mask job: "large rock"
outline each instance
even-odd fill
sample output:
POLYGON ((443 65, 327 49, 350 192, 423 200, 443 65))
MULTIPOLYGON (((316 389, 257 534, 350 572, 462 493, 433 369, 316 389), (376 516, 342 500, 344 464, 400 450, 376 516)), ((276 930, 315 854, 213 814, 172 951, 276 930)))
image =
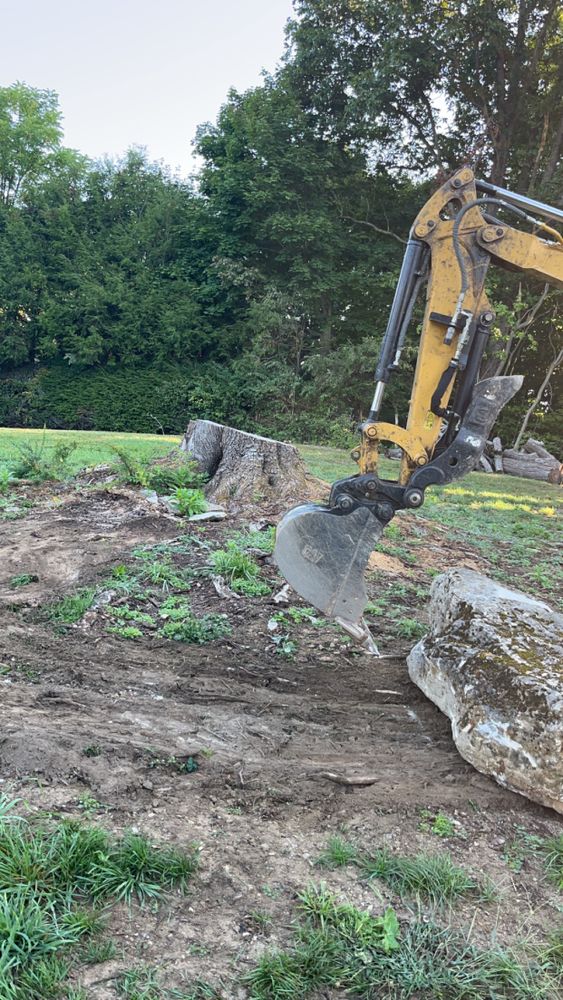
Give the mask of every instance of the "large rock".
POLYGON ((453 569, 435 579, 431 590, 430 632, 412 651, 408 659, 410 679, 451 719, 453 737, 460 754, 476 768, 508 788, 563 814, 563 616, 556 614, 546 603, 502 586, 484 576, 468 569, 453 569))

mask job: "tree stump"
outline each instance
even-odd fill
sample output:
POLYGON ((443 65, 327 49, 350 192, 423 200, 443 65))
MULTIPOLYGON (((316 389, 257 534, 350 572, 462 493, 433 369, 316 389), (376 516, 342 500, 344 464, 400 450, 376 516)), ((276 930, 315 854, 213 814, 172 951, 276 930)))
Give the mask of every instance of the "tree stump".
POLYGON ((323 484, 308 473, 298 451, 293 445, 246 432, 208 420, 190 421, 180 448, 209 478, 204 490, 207 496, 222 503, 233 501, 247 505, 269 502, 282 509, 301 500, 318 499, 323 492, 323 484))

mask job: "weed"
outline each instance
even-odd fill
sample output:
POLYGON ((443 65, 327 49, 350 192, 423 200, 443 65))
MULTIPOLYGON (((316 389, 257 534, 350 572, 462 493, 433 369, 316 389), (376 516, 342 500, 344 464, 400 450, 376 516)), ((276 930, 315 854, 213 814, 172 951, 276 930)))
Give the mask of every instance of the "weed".
POLYGON ((20 587, 26 586, 34 582, 37 582, 38 578, 37 574, 31 574, 23 574, 17 575, 11 578, 9 585, 13 590, 20 587))
POLYGON ((146 465, 137 458, 132 452, 121 446, 113 445, 110 449, 117 459, 117 467, 119 475, 123 482, 133 485, 144 487, 148 486, 149 479, 146 465))
POLYGON ((426 810, 422 810, 421 815, 421 821, 419 825, 419 829, 424 832, 433 834, 442 838, 448 838, 455 835, 455 826, 452 820, 444 814, 440 812, 434 814, 426 810))
POLYGON ((95 588, 84 588, 74 594, 64 598, 55 604, 50 606, 48 610, 48 616, 53 623, 63 625, 75 623, 79 621, 90 607, 94 599, 96 593, 95 588))
POLYGON ((257 597, 269 595, 271 593, 271 589, 269 585, 263 581, 258 579, 242 579, 236 580, 232 583, 232 589, 244 596, 249 597, 257 597))
POLYGON ((433 855, 421 854, 411 858, 392 854, 388 849, 384 848, 370 854, 360 856, 358 862, 361 871, 368 879, 379 878, 401 897, 417 897, 426 899, 435 904, 443 904, 459 897, 470 894, 485 898, 490 897, 492 891, 489 885, 481 882, 465 869, 455 865, 448 854, 433 855))
POLYGON ((338 836, 333 836, 329 840, 325 848, 315 863, 321 866, 333 868, 344 867, 357 862, 358 856, 357 848, 349 842, 338 836))
POLYGON ((18 443, 17 448, 18 458, 13 466, 12 472, 15 479, 30 479, 38 482, 61 479, 67 474, 67 461, 78 445, 72 441, 60 441, 55 444, 49 457, 46 447, 46 431, 39 443, 28 442, 18 443))
POLYGON ((158 971, 154 968, 144 967, 141 968, 129 970, 117 979, 116 984, 118 995, 128 1000, 160 1000, 162 993, 158 984, 158 971))
POLYGON ((141 572, 141 576, 144 581, 153 585, 162 587, 163 590, 172 589, 184 592, 188 591, 191 586, 189 579, 189 575, 185 571, 177 570, 175 566, 171 563, 170 557, 164 557, 160 559, 153 559, 149 551, 147 557, 143 557, 145 561, 141 572))
POLYGON ((130 608, 128 604, 120 606, 112 607, 108 609, 111 615, 123 621, 129 621, 144 625, 155 626, 155 619, 149 614, 130 608))
POLYGON ((80 809, 86 816, 91 817, 98 812, 105 810, 105 806, 89 793, 86 792, 81 795, 78 800, 78 804, 80 809))
POLYGON ((180 516, 191 516, 205 512, 207 509, 207 505, 204 494, 200 489, 196 489, 184 487, 178 487, 173 494, 174 505, 180 516))
POLYGON ((271 635, 271 640, 275 647, 275 652, 289 659, 293 658, 298 649, 298 643, 290 637, 289 633, 284 633, 286 634, 271 635))
POLYGON ((157 631, 159 636, 167 639, 192 643, 202 644, 224 636, 230 634, 231 628, 225 615, 210 613, 197 618, 193 613, 190 604, 186 599, 174 596, 169 598, 160 605, 159 613, 162 618, 167 619, 164 625, 157 631))
POLYGON ((14 481, 13 475, 10 469, 3 465, 0 469, 0 495, 5 496, 7 495, 14 481))
POLYGON ((115 635, 120 638, 130 640, 143 637, 143 631, 136 626, 128 625, 121 626, 111 626, 107 627, 106 631, 111 634, 115 635))
POLYGON ((170 768, 179 773, 194 773, 199 769, 199 765, 196 759, 191 755, 184 759, 180 758, 175 755, 157 756, 153 751, 149 751, 151 758, 148 763, 149 768, 165 767, 170 768))
POLYGON ((349 995, 361 1000, 373 1000, 378 997, 394 1000, 422 999, 477 1000, 494 997, 498 1000, 548 1000, 558 995, 556 978, 545 955, 540 962, 522 964, 511 951, 479 949, 459 932, 422 920, 400 928, 394 911, 389 908, 380 916, 373 916, 348 904, 341 904, 322 887, 307 890, 299 896, 301 921, 297 926, 294 944, 289 951, 266 953, 246 978, 249 1000, 304 1000, 321 995, 349 995))
POLYGON ((267 935, 269 934, 272 926, 272 919, 268 914, 263 911, 257 910, 252 910, 245 918, 245 923, 248 928, 256 933, 267 935))
POLYGON ((178 489, 194 489, 202 486, 207 481, 207 476, 199 471, 196 463, 190 460, 184 461, 180 466, 157 465, 146 468, 146 473, 149 487, 159 494, 169 494, 178 489))
POLYGON ((516 837, 506 844, 503 853, 503 857, 511 871, 517 873, 521 871, 528 857, 535 854, 542 849, 544 842, 543 838, 536 835, 530 834, 522 827, 516 826, 516 837))
POLYGON ((396 625, 397 633, 402 637, 410 639, 419 638, 427 632, 427 627, 415 619, 406 617, 397 620, 396 625))
POLYGON ((234 533, 231 539, 239 549, 254 549, 269 554, 273 553, 275 542, 275 529, 272 525, 263 530, 252 528, 234 533))
POLYGON ((82 752, 84 756, 91 758, 97 757, 101 755, 102 751, 100 746, 96 744, 91 744, 83 748, 82 752))

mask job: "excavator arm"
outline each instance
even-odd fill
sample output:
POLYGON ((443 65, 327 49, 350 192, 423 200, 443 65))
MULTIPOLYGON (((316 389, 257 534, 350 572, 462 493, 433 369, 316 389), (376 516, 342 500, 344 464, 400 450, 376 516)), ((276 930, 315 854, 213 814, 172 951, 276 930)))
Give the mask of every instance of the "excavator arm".
POLYGON ((375 391, 368 417, 361 426, 361 441, 351 455, 358 464, 359 474, 333 483, 328 505, 303 504, 286 513, 278 526, 275 558, 282 573, 299 594, 325 614, 334 617, 353 632, 357 629, 367 600, 363 578, 367 560, 383 530, 398 510, 421 507, 427 486, 456 480, 477 466, 497 415, 522 385, 522 376, 497 377, 478 382, 479 371, 495 317, 483 287, 491 263, 563 286, 563 237, 546 220, 563 222, 563 211, 480 181, 467 166, 450 178, 426 203, 412 225, 375 374, 375 391), (416 299, 426 283, 426 303, 406 428, 378 420, 387 383, 399 366, 416 299), (381 479, 377 473, 381 441, 392 442, 404 452, 397 482, 381 479), (495 217, 499 207, 532 224, 540 236, 515 228, 495 217))

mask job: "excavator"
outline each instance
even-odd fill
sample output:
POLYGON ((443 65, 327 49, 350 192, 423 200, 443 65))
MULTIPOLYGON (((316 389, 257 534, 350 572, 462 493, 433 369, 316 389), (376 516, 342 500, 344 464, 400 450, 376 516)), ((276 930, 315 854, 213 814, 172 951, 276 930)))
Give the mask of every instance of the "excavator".
POLYGON ((427 488, 456 481, 477 467, 494 424, 502 408, 522 386, 523 376, 496 376, 479 381, 479 369, 496 319, 484 287, 490 263, 563 287, 563 237, 551 223, 563 223, 563 210, 480 180, 467 165, 458 170, 424 205, 412 225, 375 373, 375 390, 369 414, 360 427, 360 445, 351 453, 360 471, 333 484, 327 504, 304 503, 286 512, 277 528, 274 558, 284 578, 301 597, 360 639, 370 633, 362 618, 367 600, 364 577, 368 559, 383 531, 398 511, 421 508, 427 488), (414 307, 422 287, 426 286, 426 300, 406 428, 379 420, 386 384, 399 367, 414 307), (381 442, 391 442, 403 452, 397 482, 377 475, 381 442), (507 214, 534 229, 514 228, 504 220, 507 214))

